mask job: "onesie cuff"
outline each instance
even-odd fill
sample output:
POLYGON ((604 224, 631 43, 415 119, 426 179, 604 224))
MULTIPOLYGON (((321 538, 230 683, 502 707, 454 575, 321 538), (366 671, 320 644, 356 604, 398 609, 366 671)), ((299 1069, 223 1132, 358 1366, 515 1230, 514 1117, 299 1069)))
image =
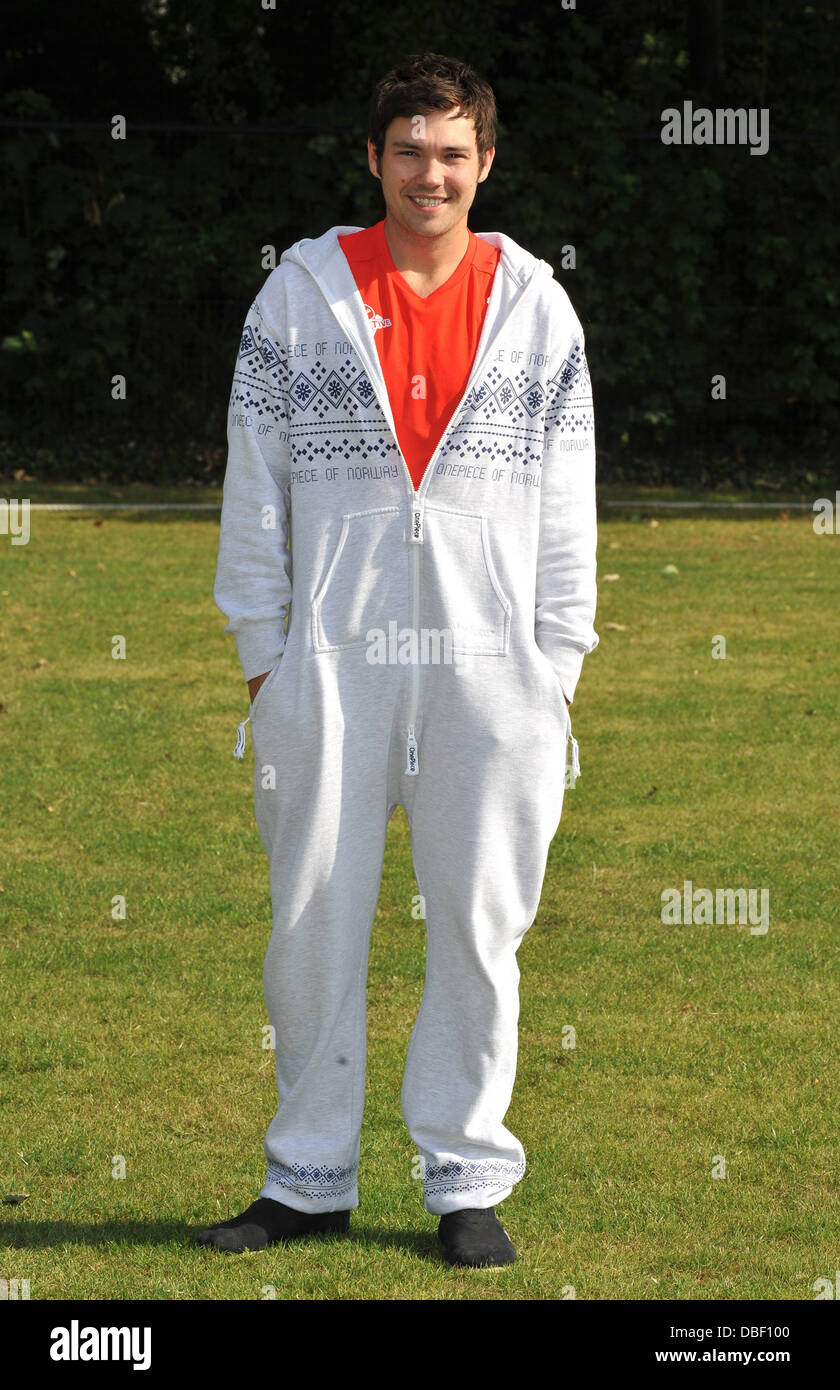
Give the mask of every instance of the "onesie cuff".
POLYGON ((250 620, 234 633, 239 659, 246 682, 271 670, 282 657, 286 639, 282 623, 273 617, 269 619, 250 620))
POLYGON ((539 648, 549 661, 557 675, 565 696, 571 705, 574 698, 575 689, 579 679, 585 654, 580 649, 550 638, 543 634, 536 640, 539 648))

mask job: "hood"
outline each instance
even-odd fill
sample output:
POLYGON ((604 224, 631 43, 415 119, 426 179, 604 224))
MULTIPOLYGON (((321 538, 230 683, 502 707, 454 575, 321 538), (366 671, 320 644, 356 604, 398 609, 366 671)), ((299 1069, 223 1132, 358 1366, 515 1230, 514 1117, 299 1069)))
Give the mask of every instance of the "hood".
MULTIPOLYGON (((317 279, 333 280, 333 266, 341 278, 346 279, 349 269, 338 242, 339 237, 363 230, 360 226, 333 226, 318 238, 302 238, 282 253, 280 264, 288 262, 301 266, 317 279)), ((553 276, 553 267, 547 262, 536 257, 503 232, 475 232, 476 235, 501 251, 500 268, 521 289, 535 276, 539 278, 553 276)))

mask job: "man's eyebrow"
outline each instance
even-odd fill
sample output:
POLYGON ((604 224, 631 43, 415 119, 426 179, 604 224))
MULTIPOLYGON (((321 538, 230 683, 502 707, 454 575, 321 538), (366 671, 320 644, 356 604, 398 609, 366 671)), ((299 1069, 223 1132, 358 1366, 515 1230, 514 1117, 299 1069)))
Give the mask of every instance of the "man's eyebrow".
MULTIPOLYGON (((394 138, 389 142, 392 147, 399 148, 414 148, 418 146, 423 146, 426 142, 421 139, 414 139, 410 138, 404 139, 400 139, 394 138)), ((469 153, 471 147, 456 145, 448 145, 443 147, 444 152, 460 152, 469 153)))

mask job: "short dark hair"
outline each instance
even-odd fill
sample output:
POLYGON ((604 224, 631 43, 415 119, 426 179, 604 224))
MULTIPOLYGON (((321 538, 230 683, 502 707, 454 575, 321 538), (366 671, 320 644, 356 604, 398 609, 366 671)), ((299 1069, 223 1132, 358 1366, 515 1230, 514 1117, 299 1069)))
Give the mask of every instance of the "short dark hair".
POLYGON ((407 60, 391 70, 378 82, 371 100, 368 122, 368 135, 375 149, 377 165, 381 164, 387 129, 395 118, 459 108, 461 116, 473 118, 479 161, 495 145, 497 112, 493 89, 470 66, 459 60, 435 53, 409 54, 407 60))

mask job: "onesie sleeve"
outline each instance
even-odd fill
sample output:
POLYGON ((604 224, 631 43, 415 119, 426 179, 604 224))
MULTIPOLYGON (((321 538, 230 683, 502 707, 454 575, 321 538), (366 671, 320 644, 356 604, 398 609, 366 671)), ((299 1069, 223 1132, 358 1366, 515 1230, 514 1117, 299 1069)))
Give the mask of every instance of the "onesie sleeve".
POLYGON ((217 566, 213 594, 216 605, 228 619, 224 632, 233 634, 245 681, 270 670, 280 660, 285 646, 285 621, 292 592, 292 571, 289 529, 288 369, 284 345, 269 324, 258 296, 246 317, 233 376, 227 427, 228 455, 224 482, 217 566))
POLYGON ((585 355, 583 330, 561 290, 565 304, 556 354, 552 359, 545 419, 545 436, 542 468, 540 528, 535 601, 535 640, 553 666, 567 699, 572 702, 585 655, 593 651, 600 641, 593 627, 596 605, 596 557, 597 537, 594 422, 591 384, 585 355))

